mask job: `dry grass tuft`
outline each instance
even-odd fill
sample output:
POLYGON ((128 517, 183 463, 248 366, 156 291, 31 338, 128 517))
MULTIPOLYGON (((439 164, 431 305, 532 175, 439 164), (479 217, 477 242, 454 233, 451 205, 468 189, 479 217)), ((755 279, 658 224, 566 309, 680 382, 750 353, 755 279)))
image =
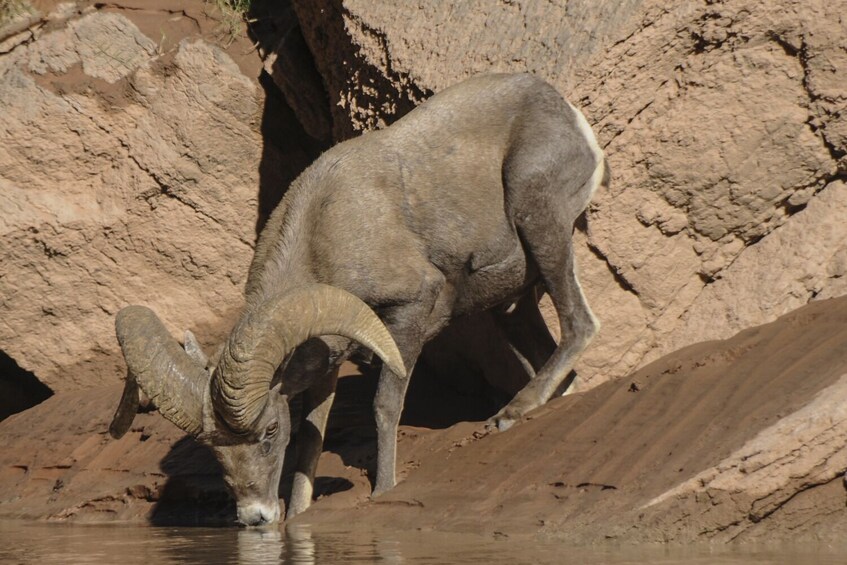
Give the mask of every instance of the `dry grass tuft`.
POLYGON ((252 0, 213 0, 212 2, 219 13, 224 36, 227 42, 230 43, 242 32, 247 13, 250 8, 252 0))

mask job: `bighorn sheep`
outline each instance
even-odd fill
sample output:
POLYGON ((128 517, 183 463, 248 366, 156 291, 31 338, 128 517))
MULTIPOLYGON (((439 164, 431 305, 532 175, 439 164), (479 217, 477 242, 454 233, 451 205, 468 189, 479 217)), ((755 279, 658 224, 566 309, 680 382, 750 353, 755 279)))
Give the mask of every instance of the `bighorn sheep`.
POLYGON ((576 277, 572 239, 573 226, 599 185, 608 183, 608 166, 585 117, 544 81, 527 74, 477 76, 435 95, 392 126, 339 144, 324 154, 294 181, 260 235, 246 286, 246 308, 226 342, 213 371, 190 338, 184 351, 149 309, 130 305, 116 316, 117 334, 129 369, 125 391, 111 428, 116 437, 128 429, 138 405, 139 387, 166 418, 213 448, 237 502, 238 521, 249 526, 279 519, 278 484, 290 431, 289 398, 304 394, 304 417, 288 518, 306 509, 311 501, 314 475, 340 363, 362 344, 384 360, 374 406, 378 432, 378 453, 375 495, 394 487, 396 434, 410 372, 424 344, 456 316, 492 308, 513 348, 533 378, 491 421, 504 430, 530 410, 546 402, 564 380, 598 328, 576 277), (538 286, 549 293, 559 317, 563 341, 557 346, 540 316, 537 303, 538 286))

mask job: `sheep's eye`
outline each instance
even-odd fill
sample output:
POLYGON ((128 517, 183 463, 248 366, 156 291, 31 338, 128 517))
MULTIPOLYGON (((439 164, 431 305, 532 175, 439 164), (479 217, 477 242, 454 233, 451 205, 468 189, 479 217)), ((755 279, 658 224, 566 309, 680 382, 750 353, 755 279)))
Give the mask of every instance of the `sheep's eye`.
POLYGON ((279 425, 277 421, 273 421, 266 429, 266 437, 273 437, 277 432, 279 428, 279 425))

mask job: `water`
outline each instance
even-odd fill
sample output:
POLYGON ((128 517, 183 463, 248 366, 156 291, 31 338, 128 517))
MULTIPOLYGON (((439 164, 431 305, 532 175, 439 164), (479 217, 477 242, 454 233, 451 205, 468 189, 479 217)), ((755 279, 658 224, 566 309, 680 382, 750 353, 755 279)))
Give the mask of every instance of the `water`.
POLYGON ((540 563, 623 564, 735 565, 755 563, 809 565, 841 564, 847 562, 847 547, 767 548, 743 546, 693 547, 639 546, 571 548, 555 543, 510 538, 494 539, 473 536, 426 532, 387 533, 363 532, 314 531, 307 526, 292 526, 283 530, 251 530, 231 528, 182 528, 74 525, 14 522, 0 522, 0 563, 146 564, 285 563, 306 565, 324 563, 443 564, 536 564, 540 563))

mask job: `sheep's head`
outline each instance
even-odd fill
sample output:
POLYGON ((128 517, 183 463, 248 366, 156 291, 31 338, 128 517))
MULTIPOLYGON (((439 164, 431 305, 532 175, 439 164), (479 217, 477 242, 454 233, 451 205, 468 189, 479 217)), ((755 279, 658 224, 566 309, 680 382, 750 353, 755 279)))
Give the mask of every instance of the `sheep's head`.
POLYGON ((388 331, 373 312, 355 296, 339 289, 322 285, 312 285, 282 295, 246 311, 227 340, 216 363, 210 363, 192 337, 187 336, 184 350, 150 309, 139 306, 126 307, 116 317, 116 331, 128 368, 123 396, 110 428, 113 437, 121 437, 130 427, 143 391, 164 417, 212 448, 223 469, 224 478, 236 499, 239 522, 245 525, 271 523, 279 520, 278 486, 291 429, 290 416, 281 378, 274 379, 285 361, 298 346, 311 338, 326 335, 338 335, 358 342, 372 350, 397 374, 406 374, 402 359, 388 331))
POLYGON ((287 398, 278 392, 277 387, 270 391, 267 402, 254 423, 246 433, 237 433, 226 426, 214 412, 213 406, 204 417, 204 430, 198 438, 212 449, 222 468, 224 480, 237 503, 237 521, 243 525, 251 526, 277 522, 280 517, 280 509, 278 491, 285 451, 290 439, 291 424, 287 398))

